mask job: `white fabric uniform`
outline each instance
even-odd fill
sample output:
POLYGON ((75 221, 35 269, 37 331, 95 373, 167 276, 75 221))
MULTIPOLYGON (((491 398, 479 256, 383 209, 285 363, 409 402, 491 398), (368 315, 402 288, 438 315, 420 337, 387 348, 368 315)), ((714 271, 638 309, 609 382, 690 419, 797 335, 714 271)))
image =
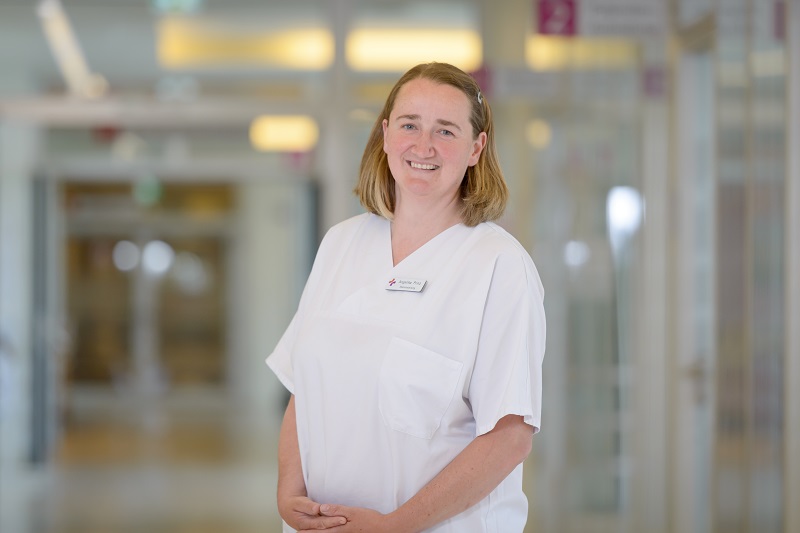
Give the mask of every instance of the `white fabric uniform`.
MULTIPOLYGON (((299 448, 308 495, 313 501, 364 507, 387 513, 401 506, 437 474, 477 436, 492 430, 499 419, 508 414, 520 415, 538 431, 541 408, 541 370, 545 344, 545 322, 542 284, 530 256, 514 238, 493 222, 470 228, 462 224, 450 227, 393 267, 389 221, 366 213, 339 224, 329 231, 320 247, 296 314, 267 363, 295 397, 299 448), (386 289, 390 280, 426 280, 423 292, 394 292, 386 289)), ((518 466, 484 501, 430 530, 439 533, 522 532, 527 516, 527 501, 522 491, 522 465, 518 466)))

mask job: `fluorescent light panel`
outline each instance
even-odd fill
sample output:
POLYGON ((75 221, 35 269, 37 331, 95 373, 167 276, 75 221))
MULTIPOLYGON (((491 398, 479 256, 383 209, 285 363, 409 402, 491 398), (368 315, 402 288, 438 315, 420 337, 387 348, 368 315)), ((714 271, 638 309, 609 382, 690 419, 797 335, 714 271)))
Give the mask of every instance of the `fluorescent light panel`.
POLYGON ((158 58, 162 67, 170 69, 181 69, 231 67, 273 67, 306 70, 321 70, 330 67, 334 57, 334 38, 327 29, 314 27, 269 31, 247 31, 241 28, 237 31, 226 28, 197 24, 185 19, 166 17, 158 23, 158 58))
MULTIPOLYGON (((158 24, 158 55, 161 66, 171 69, 185 69, 227 66, 268 66, 304 70, 325 70, 333 63, 335 40, 329 30, 322 28, 300 28, 278 31, 248 31, 241 28, 236 30, 199 23, 176 17, 165 17, 158 24)), ((356 71, 402 71, 418 63, 437 60, 452 63, 467 71, 476 70, 482 64, 482 42, 478 33, 469 29, 364 28, 352 30, 347 39, 346 46, 347 63, 356 71)))
POLYGON ((553 71, 571 69, 587 70, 598 69, 622 69, 635 68, 639 61, 639 48, 633 41, 625 39, 558 37, 537 35, 530 35, 526 42, 526 61, 529 67, 536 71, 553 71))
POLYGON ((303 115, 290 115, 280 116, 263 115, 256 118, 252 123, 250 129, 250 140, 253 147, 260 151, 304 152, 313 149, 318 141, 319 133, 317 123, 313 118, 303 115))
POLYGON ((403 71, 419 63, 434 61, 451 63, 466 71, 478 70, 482 62, 482 43, 480 35, 475 30, 436 28, 423 29, 409 28, 362 28, 352 30, 346 40, 346 56, 349 66, 355 71, 403 71))

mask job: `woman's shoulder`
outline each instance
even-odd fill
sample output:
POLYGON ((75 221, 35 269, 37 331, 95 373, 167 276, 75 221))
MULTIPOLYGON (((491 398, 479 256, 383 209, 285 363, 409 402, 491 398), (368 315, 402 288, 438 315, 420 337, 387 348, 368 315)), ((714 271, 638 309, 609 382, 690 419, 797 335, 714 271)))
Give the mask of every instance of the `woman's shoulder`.
POLYGON ((484 222, 474 227, 474 230, 477 234, 477 238, 476 245, 486 252, 490 251, 496 254, 511 255, 517 255, 530 260, 530 256, 528 252, 514 236, 504 228, 495 222, 484 222))
POLYGON ((384 225, 389 223, 384 218, 370 213, 363 213, 349 218, 334 225, 327 230, 319 246, 317 257, 336 257, 352 243, 357 239, 362 238, 366 235, 378 235, 384 225))
POLYGON ((376 229, 383 223, 387 223, 387 221, 381 217, 370 213, 364 213, 356 215, 337 223, 328 229, 323 239, 323 242, 330 241, 340 242, 344 239, 350 239, 361 232, 367 230, 376 229))
POLYGON ((534 287, 543 293, 542 283, 536 267, 529 253, 521 243, 506 229, 494 222, 484 222, 475 227, 477 237, 474 251, 484 258, 490 261, 494 270, 499 269, 508 275, 514 275, 522 280, 528 285, 534 287))

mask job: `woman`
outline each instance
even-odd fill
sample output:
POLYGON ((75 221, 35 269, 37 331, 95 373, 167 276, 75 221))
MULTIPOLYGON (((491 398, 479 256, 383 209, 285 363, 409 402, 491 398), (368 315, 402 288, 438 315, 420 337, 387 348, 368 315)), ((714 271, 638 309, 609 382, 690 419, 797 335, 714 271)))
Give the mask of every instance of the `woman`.
POLYGON ((294 320, 266 362, 292 394, 282 425, 279 448, 278 506, 287 531, 330 529, 334 532, 428 531, 459 533, 493 531, 505 533, 522 531, 527 517, 527 501, 522 491, 522 465, 541 420, 541 365, 546 337, 542 285, 531 258, 513 237, 491 221, 501 216, 508 194, 496 156, 491 111, 473 78, 449 64, 433 63, 412 67, 394 86, 373 128, 363 156, 356 192, 368 212, 334 226, 323 239, 294 320))

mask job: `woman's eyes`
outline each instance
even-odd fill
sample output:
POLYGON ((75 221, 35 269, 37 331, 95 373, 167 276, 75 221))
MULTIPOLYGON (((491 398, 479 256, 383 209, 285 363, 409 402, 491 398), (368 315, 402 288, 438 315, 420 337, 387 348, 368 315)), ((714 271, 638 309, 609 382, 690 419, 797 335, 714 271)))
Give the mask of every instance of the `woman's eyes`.
MULTIPOLYGON (((417 129, 416 125, 412 124, 403 124, 400 126, 402 130, 410 131, 415 130, 417 129)), ((454 133, 451 131, 446 129, 442 129, 437 132, 445 136, 454 136, 454 133)))

